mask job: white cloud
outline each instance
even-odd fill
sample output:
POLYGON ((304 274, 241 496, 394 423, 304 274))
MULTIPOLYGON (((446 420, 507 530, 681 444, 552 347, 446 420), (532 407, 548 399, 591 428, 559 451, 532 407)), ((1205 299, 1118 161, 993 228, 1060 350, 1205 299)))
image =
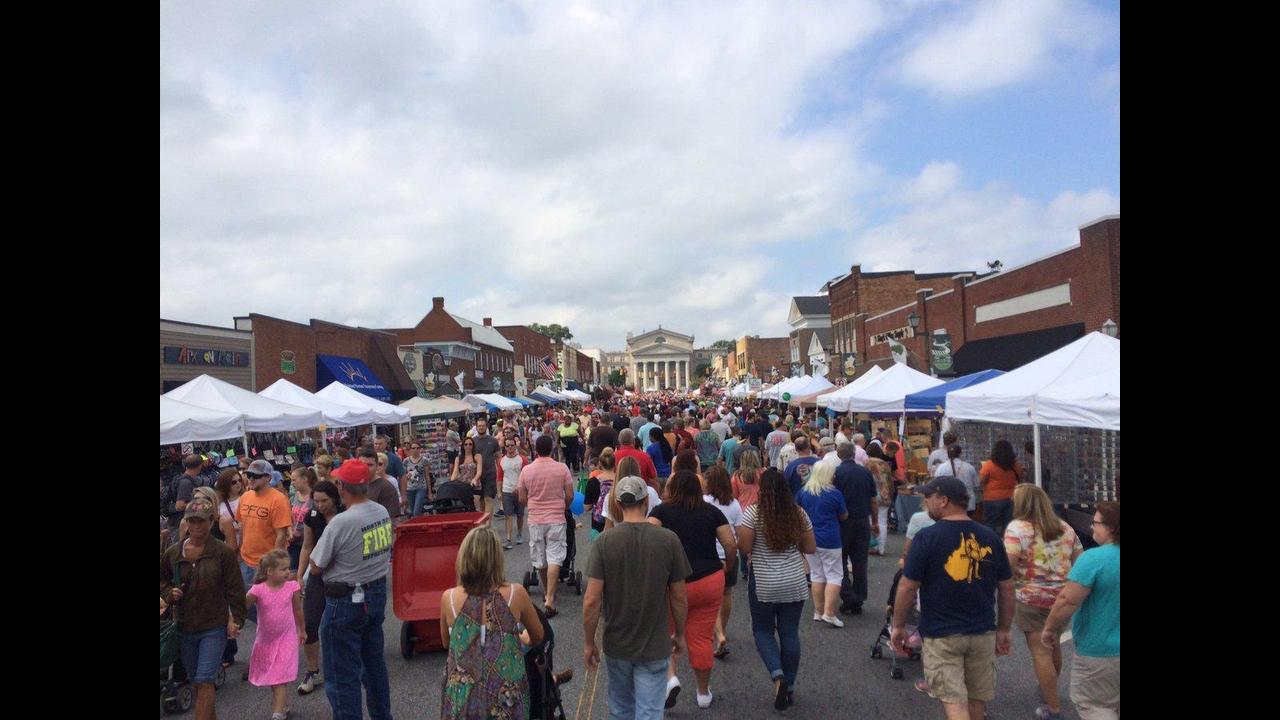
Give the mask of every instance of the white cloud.
POLYGON ((801 134, 786 132, 813 78, 881 28, 879 6, 869 1, 778 6, 765 2, 657 5, 604 3, 422 6, 283 3, 164 5, 161 18, 161 312, 166 316, 226 325, 233 314, 255 311, 301 320, 314 317, 378 326, 410 325, 430 308, 430 296, 444 294, 455 311, 500 322, 568 322, 585 344, 619 346, 626 331, 659 322, 706 337, 713 322, 740 334, 759 326, 757 286, 767 246, 855 226, 857 212, 849 198, 868 181, 868 165, 857 157, 858 117, 801 134), (721 276, 709 298, 703 274, 729 256, 752 274, 721 276))
POLYGON ((1099 46, 1101 37, 1109 35, 1109 21, 1083 0, 987 0, 979 3, 963 3, 955 16, 946 16, 940 25, 923 33, 908 46, 899 70, 906 81, 943 95, 967 95, 1019 83, 1044 70, 1064 54, 1089 52, 1099 46))
POLYGON ((919 272, 986 271, 986 261, 1000 259, 1007 268, 1079 244, 1079 226, 1105 215, 1119 213, 1120 199, 1103 188, 1085 192, 1063 191, 1047 204, 1031 200, 995 183, 975 190, 954 184, 939 192, 921 193, 919 187, 942 188, 935 180, 939 174, 959 177, 960 169, 951 163, 932 163, 911 181, 902 183, 903 190, 891 199, 897 211, 894 218, 855 235, 847 260, 860 263, 864 271, 913 269, 919 272))

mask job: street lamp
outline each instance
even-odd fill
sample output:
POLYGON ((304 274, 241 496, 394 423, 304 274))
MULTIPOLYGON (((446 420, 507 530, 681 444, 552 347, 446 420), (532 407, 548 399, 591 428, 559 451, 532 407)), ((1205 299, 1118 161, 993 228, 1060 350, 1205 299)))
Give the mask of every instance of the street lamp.
POLYGON ((908 325, 912 331, 913 335, 915 334, 920 322, 920 317, 912 311, 906 318, 908 325))
POLYGON ((1110 337, 1115 338, 1118 333, 1118 325, 1113 320, 1109 319, 1102 325, 1102 332, 1110 337))

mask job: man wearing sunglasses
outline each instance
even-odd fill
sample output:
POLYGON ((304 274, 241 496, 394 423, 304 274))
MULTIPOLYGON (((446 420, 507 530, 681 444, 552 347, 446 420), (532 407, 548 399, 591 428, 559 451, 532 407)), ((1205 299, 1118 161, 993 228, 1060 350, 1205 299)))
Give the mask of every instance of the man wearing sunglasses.
MULTIPOLYGON (((274 548, 285 550, 293 523, 290 504, 286 495, 270 486, 273 469, 270 463, 265 460, 254 460, 243 472, 248 489, 241 497, 236 513, 241 526, 240 567, 246 589, 251 586, 261 557, 274 548)), ((250 618, 256 622, 256 606, 250 609, 250 618)))

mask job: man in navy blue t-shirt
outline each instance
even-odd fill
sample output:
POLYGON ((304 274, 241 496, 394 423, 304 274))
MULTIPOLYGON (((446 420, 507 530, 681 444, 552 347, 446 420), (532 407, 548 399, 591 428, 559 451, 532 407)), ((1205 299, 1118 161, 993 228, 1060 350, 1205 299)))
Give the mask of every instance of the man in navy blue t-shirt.
POLYGON ((921 602, 920 634, 924 639, 923 651, 924 673, 930 694, 944 703, 948 717, 965 716, 981 719, 995 691, 995 655, 1011 654, 1010 631, 1014 606, 1012 574, 1001 537, 982 524, 970 520, 967 515, 968 491, 964 484, 954 477, 942 476, 922 488, 924 509, 938 522, 916 534, 908 554, 895 601, 890 642, 896 650, 905 651, 907 614, 919 590, 921 602), (998 592, 998 620, 993 607, 998 592))
POLYGON ((796 439, 794 445, 799 457, 788 464, 784 472, 784 477, 793 495, 797 495, 808 479, 813 466, 819 460, 810 453, 809 439, 803 436, 796 439))
POLYGON ((860 614, 868 593, 867 582, 868 554, 870 536, 874 533, 878 534, 878 518, 877 487, 871 473, 854 461, 854 444, 842 441, 837 448, 837 456, 840 462, 835 471, 834 485, 844 496, 848 510, 848 519, 841 523, 843 583, 841 591, 842 605, 840 612, 850 615, 860 614), (851 574, 848 568, 848 560, 852 560, 853 569, 851 574))

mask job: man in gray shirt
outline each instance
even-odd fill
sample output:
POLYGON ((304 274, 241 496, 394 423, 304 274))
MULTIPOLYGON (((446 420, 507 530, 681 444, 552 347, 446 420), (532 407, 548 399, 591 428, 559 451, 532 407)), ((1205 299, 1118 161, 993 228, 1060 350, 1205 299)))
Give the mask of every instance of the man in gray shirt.
POLYGON ((482 456, 481 491, 484 501, 486 510, 491 513, 495 512, 497 489, 496 471, 498 459, 501 454, 501 446, 497 439, 489 434, 487 419, 481 418, 476 421, 475 451, 482 456))
POLYGON ((389 678, 384 656, 383 623, 387 601, 387 575, 392 542, 392 525, 386 509, 368 498, 369 468, 361 460, 346 460, 332 475, 338 486, 340 498, 347 509, 330 521, 310 557, 312 574, 321 574, 325 588, 325 607, 320 630, 326 695, 335 720, 358 720, 362 719, 361 684, 363 680, 369 717, 375 720, 391 720, 389 678))

